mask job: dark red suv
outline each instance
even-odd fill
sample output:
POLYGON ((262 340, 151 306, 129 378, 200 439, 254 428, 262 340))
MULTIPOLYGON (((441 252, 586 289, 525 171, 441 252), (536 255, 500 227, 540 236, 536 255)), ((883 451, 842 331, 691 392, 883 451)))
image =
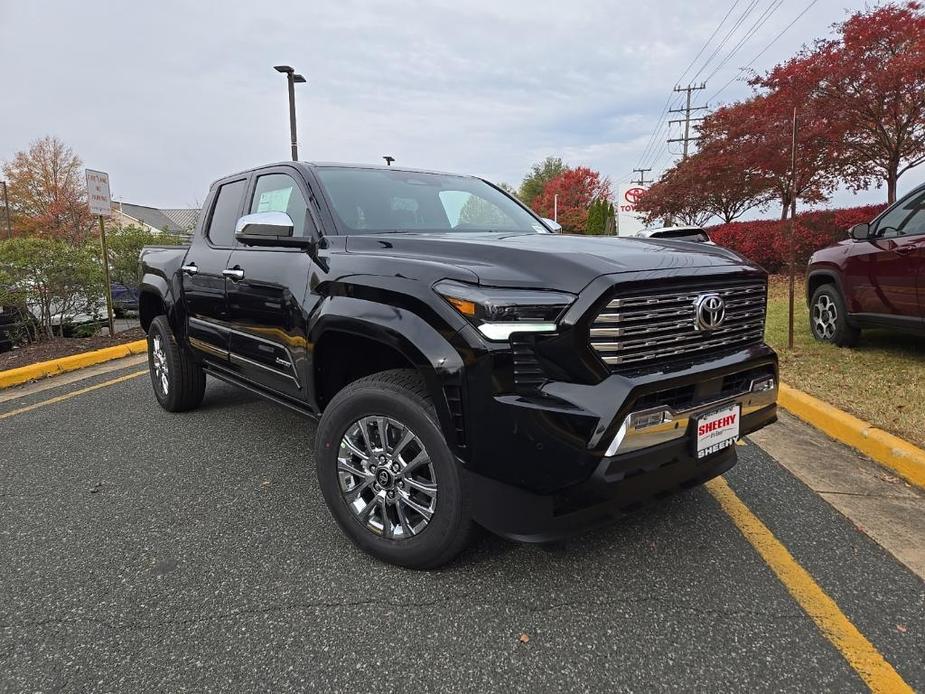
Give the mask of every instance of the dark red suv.
POLYGON ((810 326, 815 339, 849 347, 856 343, 862 328, 895 328, 925 333, 925 184, 917 188, 879 215, 873 222, 858 224, 850 229, 849 238, 817 252, 810 258, 807 280, 807 298, 810 311, 810 326))

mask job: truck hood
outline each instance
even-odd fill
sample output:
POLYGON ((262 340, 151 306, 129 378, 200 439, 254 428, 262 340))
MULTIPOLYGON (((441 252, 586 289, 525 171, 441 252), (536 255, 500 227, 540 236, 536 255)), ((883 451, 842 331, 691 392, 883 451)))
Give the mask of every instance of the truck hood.
POLYGON ((476 275, 480 284, 491 286, 510 286, 554 289, 577 293, 600 275, 636 271, 675 270, 737 266, 753 267, 739 255, 722 247, 693 242, 632 238, 517 233, 400 233, 348 236, 345 250, 354 253, 439 262, 470 271, 476 275))

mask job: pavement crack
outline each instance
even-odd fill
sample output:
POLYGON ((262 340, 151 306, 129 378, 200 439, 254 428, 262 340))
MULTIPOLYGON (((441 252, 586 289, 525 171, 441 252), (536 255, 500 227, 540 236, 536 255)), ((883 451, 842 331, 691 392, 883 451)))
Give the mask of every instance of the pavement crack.
POLYGON ((824 495, 844 496, 877 499, 911 499, 911 496, 895 494, 877 494, 845 491, 825 490, 814 490, 817 494, 824 495))

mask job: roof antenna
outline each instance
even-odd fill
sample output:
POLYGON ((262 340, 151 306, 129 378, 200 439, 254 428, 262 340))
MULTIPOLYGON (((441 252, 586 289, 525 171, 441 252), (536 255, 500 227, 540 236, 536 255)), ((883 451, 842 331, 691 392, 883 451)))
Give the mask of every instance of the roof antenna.
POLYGON ((394 157, 387 155, 386 155, 382 157, 385 161, 387 165, 387 166, 391 166, 391 163, 396 160, 395 159, 394 157))

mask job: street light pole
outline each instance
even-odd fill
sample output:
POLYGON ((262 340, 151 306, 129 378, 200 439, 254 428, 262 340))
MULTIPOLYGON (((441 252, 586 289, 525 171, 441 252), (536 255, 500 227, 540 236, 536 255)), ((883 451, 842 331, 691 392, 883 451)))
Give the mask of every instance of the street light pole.
POLYGON ((288 86, 289 112, 291 143, 291 154, 293 162, 299 159, 298 152, 297 135, 296 114, 294 85, 297 83, 305 83, 306 79, 301 74, 295 73, 294 68, 286 65, 273 66, 276 71, 286 74, 288 86))

